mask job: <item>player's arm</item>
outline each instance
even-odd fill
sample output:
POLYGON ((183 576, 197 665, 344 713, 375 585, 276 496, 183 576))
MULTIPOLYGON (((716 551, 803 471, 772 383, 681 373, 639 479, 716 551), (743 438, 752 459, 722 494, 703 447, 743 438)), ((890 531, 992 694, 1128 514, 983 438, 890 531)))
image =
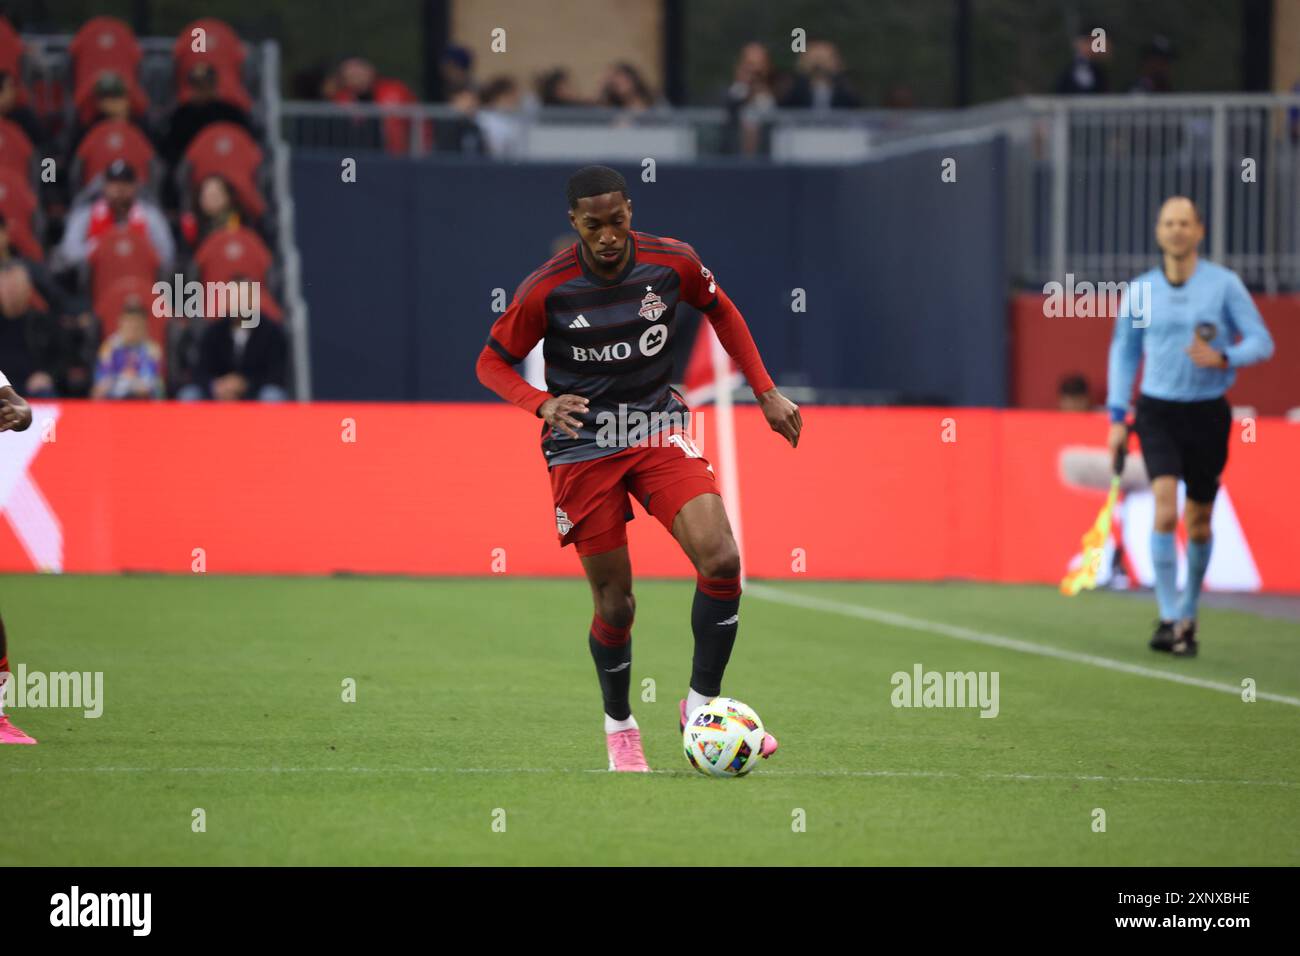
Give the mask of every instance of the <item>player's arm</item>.
POLYGON ((31 409, 27 402, 16 392, 2 373, 0 373, 0 432, 12 430, 17 431, 23 431, 30 427, 32 420, 32 414, 31 409))
POLYGON ((690 247, 686 246, 698 270, 686 265, 683 276, 683 298, 707 316, 721 344, 742 371, 771 427, 797 447, 802 427, 802 419, 798 406, 780 393, 767 372, 751 333, 742 315, 712 275, 699 261, 690 247))
POLYGON ((574 395, 552 396, 547 392, 533 387, 515 368, 544 336, 545 324, 544 310, 539 296, 521 286, 507 311, 494 323, 476 363, 476 373, 480 382, 503 399, 544 420, 554 428, 572 437, 578 437, 579 422, 574 419, 573 414, 585 414, 588 409, 586 398, 574 395))
POLYGON ((1229 320, 1241 337, 1239 341, 1229 345, 1223 350, 1227 360, 1227 367, 1243 367, 1268 360, 1274 354, 1274 342, 1253 299, 1239 277, 1233 273, 1225 300, 1225 306, 1229 320))
POLYGON ((1142 354, 1143 331, 1149 316, 1142 321, 1130 315, 1129 293, 1127 287, 1121 298, 1109 351, 1108 368, 1107 405, 1111 423, 1108 443, 1112 457, 1128 437, 1125 423, 1142 354))

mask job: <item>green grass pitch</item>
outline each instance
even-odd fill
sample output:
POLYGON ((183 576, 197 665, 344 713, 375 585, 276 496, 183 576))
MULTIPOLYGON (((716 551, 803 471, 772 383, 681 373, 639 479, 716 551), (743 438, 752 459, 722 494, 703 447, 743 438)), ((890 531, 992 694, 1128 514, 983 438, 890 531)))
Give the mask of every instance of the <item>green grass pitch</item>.
MULTIPOLYGON (((695 774, 681 755, 676 712, 691 666, 690 582, 640 581, 634 630, 633 701, 654 775, 607 774, 598 688, 586 643, 590 593, 582 580, 0 576, 12 665, 43 671, 103 671, 104 714, 91 720, 72 710, 12 709, 11 716, 40 746, 0 748, 0 791, 5 819, 0 865, 163 864, 970 864, 1201 865, 1300 864, 1300 706, 1165 680, 763 598, 750 589, 724 692, 754 705, 783 745, 775 758, 742 780, 716 781, 695 774), (918 664, 936 671, 998 671, 1001 712, 990 720, 969 709, 894 708, 890 676, 918 664), (356 702, 342 701, 344 679, 356 680, 356 702), (191 831, 196 807, 206 814, 206 832, 191 831), (640 701, 644 680, 654 681, 654 702, 640 701), (1097 808, 1105 811, 1105 832, 1093 832, 1097 808)), ((1177 661, 1147 650, 1152 605, 1100 592, 1069 600, 1040 587, 780 582, 766 591, 875 609, 1235 687, 1252 677, 1262 692, 1300 699, 1300 635, 1295 624, 1229 611, 1202 611, 1200 658, 1177 661)))

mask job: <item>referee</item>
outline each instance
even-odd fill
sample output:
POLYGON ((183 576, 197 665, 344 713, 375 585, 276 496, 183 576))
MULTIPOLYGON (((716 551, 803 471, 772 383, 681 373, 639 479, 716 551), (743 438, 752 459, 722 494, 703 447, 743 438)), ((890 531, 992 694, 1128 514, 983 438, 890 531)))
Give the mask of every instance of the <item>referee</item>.
POLYGON ((1109 443, 1112 456, 1126 440, 1128 407, 1140 360, 1143 368, 1134 422, 1156 503, 1151 543, 1159 621, 1149 647, 1187 658, 1197 655, 1196 622, 1198 598, 1212 549, 1211 520, 1213 504, 1228 454, 1232 412, 1224 394, 1235 381, 1236 369, 1269 359, 1274 343, 1241 279, 1233 271, 1199 258, 1197 250, 1205 232, 1198 210, 1191 199, 1177 195, 1166 200, 1160 210, 1154 235, 1163 254, 1163 266, 1138 276, 1124 294, 1116 320, 1109 355, 1107 404, 1111 420, 1109 443), (1178 480, 1186 483, 1187 580, 1180 600, 1177 585, 1177 557, 1174 535, 1178 518, 1178 480), (1130 296, 1135 285, 1141 284, 1146 311, 1130 315, 1130 296))

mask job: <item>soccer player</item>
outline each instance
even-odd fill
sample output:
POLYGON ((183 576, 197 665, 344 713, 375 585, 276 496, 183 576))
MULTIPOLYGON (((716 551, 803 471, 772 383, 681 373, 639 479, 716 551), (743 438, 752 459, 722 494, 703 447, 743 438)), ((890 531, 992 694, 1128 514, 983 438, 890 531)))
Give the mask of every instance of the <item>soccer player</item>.
MULTIPOLYGON (((688 243, 631 230, 632 206, 623 176, 606 166, 587 166, 568 181, 569 220, 579 239, 525 279, 506 312, 494 323, 475 367, 480 381, 503 398, 542 419, 541 445, 550 475, 560 547, 573 544, 592 588, 594 612, 587 638, 602 692, 610 771, 648 771, 638 726, 629 706, 632 625, 635 609, 625 523, 632 518, 631 495, 676 538, 698 573, 691 617, 695 646, 688 696, 679 702, 680 727, 692 710, 720 694, 722 679, 736 638, 741 590, 739 554, 711 467, 686 432, 688 407, 670 383, 676 308, 683 302, 702 311, 746 377, 771 428, 796 447, 803 423, 798 407, 775 389, 742 316, 688 243), (513 367, 543 340, 547 391, 532 387, 513 367), (649 423, 640 433, 615 427, 618 421, 649 423)), ((778 742, 769 733, 760 748, 764 759, 776 751, 778 742)))
MULTIPOLYGON (((4 374, 0 370, 0 432, 12 430, 22 431, 28 428, 33 420, 30 406, 15 391, 4 374)), ((7 643, 3 620, 0 618, 0 745, 13 744, 37 744, 36 740, 15 727, 4 713, 4 692, 10 676, 7 654, 7 643)))
POLYGON ((1150 647, 1186 658, 1197 655, 1197 604, 1212 548, 1211 517, 1221 475, 1227 460, 1232 415, 1224 393, 1234 382, 1237 369, 1269 359, 1274 342, 1243 283, 1234 272, 1199 258, 1197 248, 1205 232, 1193 200, 1177 195, 1166 200, 1159 212, 1155 234, 1163 255, 1163 266, 1138 276, 1126 292, 1117 316, 1109 356, 1108 406, 1111 419, 1109 445, 1112 456, 1126 439, 1128 406, 1140 359, 1143 367, 1134 423, 1156 503, 1151 545, 1159 619, 1150 647), (1177 561, 1174 535, 1178 518, 1178 480, 1186 483, 1187 581, 1180 600, 1177 587, 1177 561), (1142 284, 1146 315, 1131 307, 1136 284, 1142 284))

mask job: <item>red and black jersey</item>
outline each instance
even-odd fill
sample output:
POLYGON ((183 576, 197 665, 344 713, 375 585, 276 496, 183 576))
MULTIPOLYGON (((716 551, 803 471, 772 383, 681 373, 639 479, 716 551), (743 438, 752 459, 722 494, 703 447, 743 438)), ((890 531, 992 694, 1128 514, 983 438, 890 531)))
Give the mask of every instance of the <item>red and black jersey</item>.
POLYGON ((573 394, 588 398, 588 410, 576 439, 544 425, 541 442, 548 466, 603 457, 627 446, 610 442, 611 424, 620 420, 683 422, 689 409, 671 385, 677 305, 683 301, 707 314, 758 394, 772 387, 743 321, 689 244, 677 240, 631 231, 629 259, 617 276, 605 278, 590 270, 576 243, 529 276, 519 287, 508 310, 493 325, 479 363, 479 379, 503 397, 534 413, 552 395, 573 394), (503 364, 519 364, 539 341, 544 341, 547 392, 538 391, 503 364), (719 312, 730 321, 720 326, 719 312))

